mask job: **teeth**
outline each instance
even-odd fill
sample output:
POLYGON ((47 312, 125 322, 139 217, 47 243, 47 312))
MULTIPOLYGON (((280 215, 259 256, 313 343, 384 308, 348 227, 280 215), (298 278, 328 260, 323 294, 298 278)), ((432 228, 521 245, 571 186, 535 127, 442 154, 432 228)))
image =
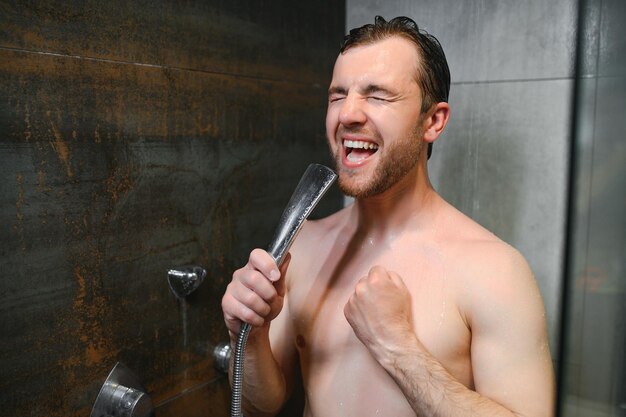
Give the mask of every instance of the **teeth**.
POLYGON ((374 143, 370 142, 362 141, 345 140, 344 142, 344 146, 350 148, 371 149, 378 149, 378 145, 374 143))

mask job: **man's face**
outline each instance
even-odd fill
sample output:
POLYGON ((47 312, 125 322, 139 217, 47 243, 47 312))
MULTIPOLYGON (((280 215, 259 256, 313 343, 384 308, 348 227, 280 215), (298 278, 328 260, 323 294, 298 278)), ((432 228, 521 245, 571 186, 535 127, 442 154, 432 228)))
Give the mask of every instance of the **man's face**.
POLYGON ((422 147, 421 91, 415 79, 418 55, 414 45, 406 39, 394 37, 368 45, 352 47, 337 58, 330 87, 326 123, 327 136, 339 176, 339 185, 344 193, 353 197, 362 198, 380 194, 397 182, 416 166, 422 147))

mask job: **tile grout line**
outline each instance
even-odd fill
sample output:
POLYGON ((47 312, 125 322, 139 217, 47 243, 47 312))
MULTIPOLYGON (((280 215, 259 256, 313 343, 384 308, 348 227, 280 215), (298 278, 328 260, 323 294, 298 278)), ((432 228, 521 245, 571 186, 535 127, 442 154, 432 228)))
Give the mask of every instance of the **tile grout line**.
POLYGON ((68 58, 87 61, 136 66, 143 67, 167 70, 196 72, 213 75, 229 76, 235 78, 243 78, 262 81, 282 83, 319 86, 319 83, 313 82, 305 82, 286 79, 280 79, 236 73, 232 73, 220 71, 213 71, 200 69, 180 67, 171 66, 156 64, 152 64, 112 59, 60 53, 56 52, 38 51, 4 46, 0 46, 0 50, 55 57, 68 58))

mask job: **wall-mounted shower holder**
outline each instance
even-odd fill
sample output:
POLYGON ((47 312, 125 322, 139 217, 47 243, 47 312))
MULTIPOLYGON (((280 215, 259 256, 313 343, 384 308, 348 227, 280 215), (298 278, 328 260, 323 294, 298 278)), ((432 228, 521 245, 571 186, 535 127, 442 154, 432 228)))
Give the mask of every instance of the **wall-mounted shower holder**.
POLYGON ((206 270, 200 266, 188 265, 189 266, 184 266, 173 268, 168 271, 168 282, 171 290, 177 298, 184 298, 196 290, 203 282, 207 274, 206 270))

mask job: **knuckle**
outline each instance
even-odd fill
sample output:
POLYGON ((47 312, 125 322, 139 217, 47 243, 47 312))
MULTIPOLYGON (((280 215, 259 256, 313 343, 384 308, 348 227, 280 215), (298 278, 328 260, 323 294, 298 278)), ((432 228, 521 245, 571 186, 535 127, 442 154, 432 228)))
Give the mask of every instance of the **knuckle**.
POLYGON ((222 297, 221 302, 221 306, 222 310, 226 310, 228 306, 228 294, 226 294, 222 297))
POLYGON ((259 282, 257 286, 255 286, 255 290, 259 297, 260 297, 267 302, 271 302, 275 300, 277 295, 277 290, 268 280, 263 277, 261 277, 259 282))
POLYGON ((257 248, 251 251, 249 258, 249 262, 255 265, 263 264, 267 255, 267 254, 264 250, 257 248))
POLYGON ((242 276, 242 284, 247 288, 253 291, 257 291, 260 286, 261 288, 265 279, 263 275, 258 271, 254 270, 250 270, 242 276))
POLYGON ((232 296, 237 293, 237 287, 239 286, 239 282, 237 281, 232 281, 232 282, 228 284, 225 294, 225 295, 232 296))
POLYGON ((221 304, 222 310, 225 312, 230 312, 235 301, 234 297, 233 296, 227 293, 222 297, 221 304))
POLYGON ((257 248, 252 251, 250 255, 249 261, 253 268, 258 269, 265 271, 268 271, 274 268, 274 261, 271 255, 267 251, 257 248))
POLYGON ((254 305, 258 298, 258 296, 255 292, 251 291, 250 291, 242 297, 242 302, 246 305, 250 307, 254 305))
POLYGON ((243 308, 240 314, 241 319, 246 322, 249 323, 253 323, 258 316, 253 311, 246 308, 243 308))
POLYGON ((233 274, 231 282, 229 283, 229 287, 232 288, 239 283, 241 283, 245 282, 245 279, 246 271, 241 269, 236 271, 233 274))
POLYGON ((379 265, 375 265, 370 268, 369 273, 371 275, 376 274, 380 272, 380 267, 379 265))
POLYGON ((386 274, 386 271, 383 267, 379 265, 374 265, 370 270, 368 274, 368 276, 369 276, 375 279, 380 277, 386 274))
POLYGON ((367 280, 363 279, 359 281, 355 287, 354 295, 359 296, 363 295, 367 292, 368 288, 367 289, 368 285, 367 280))
POLYGON ((263 252, 264 251, 259 248, 256 248, 252 250, 250 254, 250 258, 261 256, 263 252))
POLYGON ((246 269, 247 268, 243 267, 238 269, 233 272, 233 280, 240 278, 243 273, 245 273, 246 269))
POLYGON ((262 286, 265 281, 267 280, 265 276, 259 271, 254 270, 256 271, 252 271, 249 277, 249 284, 253 287, 258 287, 262 286))
POLYGON ((267 304, 264 304, 261 308, 262 311, 261 312, 262 316, 267 317, 271 312, 271 306, 267 304))

